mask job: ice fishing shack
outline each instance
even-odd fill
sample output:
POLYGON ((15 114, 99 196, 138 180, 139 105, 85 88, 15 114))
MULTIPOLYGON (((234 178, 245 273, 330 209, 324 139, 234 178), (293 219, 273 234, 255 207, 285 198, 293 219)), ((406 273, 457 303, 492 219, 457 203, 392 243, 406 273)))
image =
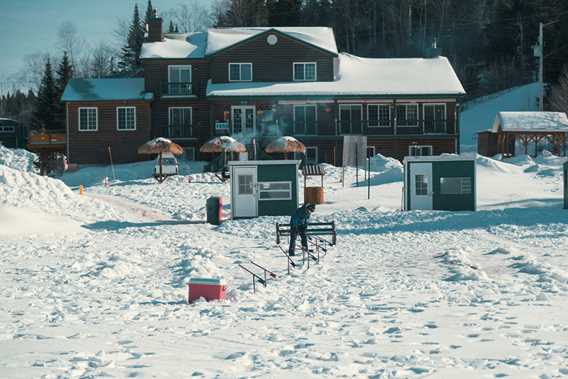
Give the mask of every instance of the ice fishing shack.
POLYGON ((299 188, 298 174, 299 160, 267 160, 263 161, 229 161, 231 184, 231 200, 232 218, 249 218, 261 216, 273 216, 290 215, 298 206, 299 188))
POLYGON ((476 211, 476 176, 475 159, 467 158, 456 155, 442 155, 440 156, 410 156, 404 158, 404 210, 436 210, 459 211, 476 211))

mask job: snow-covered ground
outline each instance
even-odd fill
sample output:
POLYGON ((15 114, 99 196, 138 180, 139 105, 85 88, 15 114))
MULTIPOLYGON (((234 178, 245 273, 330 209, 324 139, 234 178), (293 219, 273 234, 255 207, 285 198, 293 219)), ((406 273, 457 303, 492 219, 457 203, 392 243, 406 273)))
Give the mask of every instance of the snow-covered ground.
MULTIPOLYGON (((568 376, 568 213, 562 209, 561 164, 565 159, 547 155, 539 158, 519 157, 508 163, 478 157, 478 212, 400 211, 402 190, 400 163, 376 157, 371 171, 371 200, 367 200, 367 187, 355 187, 355 169, 347 168, 342 186, 342 169, 326 166, 326 203, 316 209, 315 220, 336 220, 339 244, 318 264, 286 274, 286 260, 275 246, 274 223, 286 218, 272 217, 224 222, 220 227, 203 223, 205 199, 220 194, 230 215, 229 183, 220 183, 213 175, 196 173, 200 167, 189 164, 183 174, 159 185, 151 178, 152 161, 117 167, 114 174, 101 166, 86 168, 62 178, 74 190, 69 190, 62 182, 0 166, 0 229, 0 282, 0 378, 133 377, 241 377, 500 378, 552 378, 568 376), (191 276, 220 276, 230 288, 227 301, 186 305, 186 283, 191 276), (237 266, 252 260, 272 270, 279 276, 253 295, 250 277, 237 266), (84 183, 87 192, 82 197, 74 187, 84 183), (103 177, 110 176, 112 187, 104 188, 103 177)), ((359 183, 365 184, 364 171, 359 172, 359 183)))

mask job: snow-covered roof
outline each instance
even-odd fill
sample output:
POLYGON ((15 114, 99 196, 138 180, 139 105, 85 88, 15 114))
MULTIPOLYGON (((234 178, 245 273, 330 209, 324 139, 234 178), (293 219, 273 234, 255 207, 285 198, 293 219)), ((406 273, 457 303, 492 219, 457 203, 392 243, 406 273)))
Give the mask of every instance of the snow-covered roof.
POLYGON ((208 33, 206 55, 210 55, 259 34, 263 33, 268 30, 275 30, 296 39, 315 46, 335 54, 338 53, 333 29, 326 27, 249 27, 247 28, 209 28, 208 33))
POLYGON ((147 42, 143 44, 141 51, 141 58, 147 59, 148 58, 203 58, 205 55, 205 51, 207 43, 207 33, 203 32, 196 32, 198 33, 178 34, 170 34, 166 35, 163 41, 157 42, 147 42))
POLYGON ((395 95, 462 95, 466 93, 448 59, 444 57, 430 58, 404 58, 398 59, 362 58, 344 53, 339 54, 340 67, 338 80, 327 82, 258 82, 208 83, 207 96, 282 96, 305 95, 337 96, 362 95, 390 96, 395 95))
POLYGON ((202 58, 207 55, 211 55, 245 40, 270 30, 275 30, 291 37, 335 54, 338 53, 333 29, 326 27, 250 27, 246 28, 211 28, 206 32, 182 34, 167 34, 161 42, 147 42, 143 44, 140 57, 144 59, 153 58, 170 58, 174 59, 185 58, 202 58))
POLYGON ((64 91, 61 101, 84 101, 119 100, 153 100, 153 94, 144 91, 144 78, 107 78, 105 79, 73 79, 67 85, 64 91))
POLYGON ((501 131, 508 132, 548 132, 553 131, 568 132, 568 118, 566 113, 560 112, 499 112, 495 119, 492 131, 495 132, 501 131))

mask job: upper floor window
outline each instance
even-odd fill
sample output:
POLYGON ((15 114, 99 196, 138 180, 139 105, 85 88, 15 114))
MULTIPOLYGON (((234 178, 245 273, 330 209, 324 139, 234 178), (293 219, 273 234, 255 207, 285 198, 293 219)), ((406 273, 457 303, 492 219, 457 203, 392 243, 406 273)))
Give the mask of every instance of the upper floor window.
POLYGON ((98 131, 98 112, 96 107, 81 107, 78 109, 79 117, 79 131, 98 131))
POLYGON ((305 62, 303 63, 294 63, 293 68, 294 66, 294 81, 317 81, 317 70, 315 62, 305 62))
POLYGON ((396 125, 399 126, 410 127, 414 127, 418 126, 418 104, 398 104, 396 107, 396 125))
POLYGON ((424 133, 446 133, 446 104, 426 104, 423 106, 424 120, 424 133))
POLYGON ((298 135, 316 135, 317 113, 317 109, 315 105, 294 105, 294 133, 298 135))
POLYGON ((252 81, 252 63, 229 63, 229 81, 252 81))
POLYGON ((168 87, 166 91, 167 95, 176 96, 184 96, 191 95, 192 91, 191 90, 192 74, 191 65, 169 65, 168 68, 168 87))
POLYGON ((136 107, 117 107, 117 131, 125 131, 136 130, 136 107))
POLYGON ((390 105, 386 104, 369 104, 368 107, 368 123, 369 127, 389 127, 391 124, 391 112, 390 105))
POLYGON ((0 133, 14 133, 15 131, 15 127, 12 125, 6 125, 4 126, 0 125, 0 133))

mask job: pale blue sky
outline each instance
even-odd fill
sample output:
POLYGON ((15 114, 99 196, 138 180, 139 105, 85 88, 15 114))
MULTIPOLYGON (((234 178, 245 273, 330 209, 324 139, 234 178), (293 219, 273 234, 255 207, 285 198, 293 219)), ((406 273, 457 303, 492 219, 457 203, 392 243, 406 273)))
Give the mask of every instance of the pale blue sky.
MULTIPOLYGON (((131 18, 133 7, 137 2, 143 16, 146 8, 147 0, 0 0, 0 91, 7 86, 7 79, 21 67, 24 57, 29 54, 54 51, 57 37, 57 31, 62 22, 71 21, 76 25, 79 35, 92 45, 96 45, 101 40, 112 40, 112 33, 116 26, 118 18, 131 18)), ((185 1, 181 0, 152 0, 153 5, 160 11, 165 11, 185 1)), ((199 0, 203 4, 210 4, 213 0, 199 0)))

